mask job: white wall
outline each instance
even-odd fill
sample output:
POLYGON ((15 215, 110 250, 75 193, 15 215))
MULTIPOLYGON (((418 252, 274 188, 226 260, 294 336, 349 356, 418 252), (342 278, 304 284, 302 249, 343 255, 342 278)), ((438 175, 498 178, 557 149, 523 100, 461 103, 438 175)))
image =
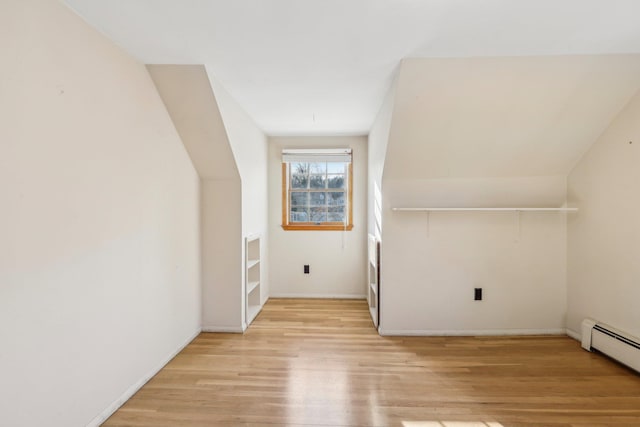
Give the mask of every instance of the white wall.
POLYGON ((202 324, 205 331, 242 331, 244 319, 243 310, 242 253, 242 205, 240 176, 218 104, 205 68, 201 65, 149 65, 148 69, 182 140, 201 178, 202 276, 202 324))
POLYGON ((377 151, 383 146, 385 131, 389 133, 382 180, 382 222, 380 328, 382 334, 482 334, 564 332, 566 305, 566 219, 563 213, 521 213, 519 227, 517 213, 416 213, 392 212, 392 207, 460 207, 563 206, 566 198, 566 173, 580 153, 606 124, 639 85, 633 70, 640 66, 639 56, 619 57, 417 59, 403 60, 395 87, 392 112, 384 105, 371 134, 377 151), (475 287, 484 288, 484 301, 473 301, 475 287), (602 95, 602 102, 597 105, 585 101, 602 95))
MULTIPOLYGON (((208 73, 229 141, 241 179, 242 233, 243 238, 257 234, 261 235, 261 259, 264 261, 260 263, 261 274, 260 289, 262 303, 267 300, 269 294, 268 277, 268 205, 267 165, 268 151, 267 138, 254 122, 210 72, 208 73)), ((246 282, 244 278, 245 247, 243 243, 242 250, 242 283, 246 282)))
POLYGON ((241 185, 237 179, 203 179, 201 196, 202 228, 202 300, 203 308, 202 324, 204 331, 241 332, 243 327, 242 258, 242 244, 241 235, 242 227, 240 219, 241 205, 241 185))
POLYGON ((367 193, 367 137, 273 137, 269 139, 269 273, 270 293, 272 297, 292 296, 299 297, 365 297, 367 257, 366 251, 367 217, 366 209, 367 193), (353 214, 354 226, 351 231, 286 231, 281 228, 282 212, 281 152, 283 148, 339 148, 350 146, 353 150, 353 214), (303 274, 304 264, 309 264, 311 273, 307 275, 303 274))
POLYGON ((570 204, 579 207, 579 213, 568 220, 568 306, 567 325, 568 329, 579 334, 581 321, 586 317, 594 318, 640 338, 640 311, 637 306, 640 299, 640 264, 637 259, 640 249, 640 202, 638 190, 640 173, 640 93, 636 95, 574 168, 568 179, 568 199, 570 204))
MULTIPOLYGON (((434 212, 430 213, 392 212, 391 207, 414 206, 439 206, 428 181, 396 180, 384 179, 381 287, 381 334, 483 334, 563 332, 566 304, 566 236, 565 213, 521 213, 519 228, 517 213, 473 212, 434 212), (483 301, 473 301, 475 287, 483 288, 483 301)), ((517 193, 518 181, 507 180, 499 184, 508 193, 517 193)), ((499 205, 511 204, 503 195, 499 205)))
POLYGON ((0 192, 2 203, 0 215, 0 426, 86 426, 131 387, 154 371, 200 330, 199 196, 198 177, 144 66, 139 64, 57 2, 34 0, 10 0, 0 3, 0 76, 0 192))
POLYGON ((374 235, 379 239, 381 238, 382 216, 382 180, 387 149, 391 127, 397 81, 397 75, 393 81, 373 124, 368 137, 368 233, 374 235))

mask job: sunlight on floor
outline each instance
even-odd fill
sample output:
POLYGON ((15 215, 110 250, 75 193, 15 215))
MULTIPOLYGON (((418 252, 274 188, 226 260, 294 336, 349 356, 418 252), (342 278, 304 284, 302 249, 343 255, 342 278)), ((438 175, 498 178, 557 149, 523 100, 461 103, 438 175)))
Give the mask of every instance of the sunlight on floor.
POLYGON ((474 422, 448 421, 403 421, 402 423, 403 427, 503 427, 501 423, 495 422, 484 422, 480 421, 474 422))
POLYGON ((351 390, 350 384, 346 375, 347 370, 342 362, 323 358, 319 358, 311 363, 307 360, 293 360, 289 366, 287 388, 287 401, 291 403, 287 408, 287 420, 293 424, 311 424, 322 418, 332 424, 343 425, 349 425, 353 423, 350 417, 351 399, 354 395, 351 390), (326 408, 327 403, 332 409, 328 414, 326 408))

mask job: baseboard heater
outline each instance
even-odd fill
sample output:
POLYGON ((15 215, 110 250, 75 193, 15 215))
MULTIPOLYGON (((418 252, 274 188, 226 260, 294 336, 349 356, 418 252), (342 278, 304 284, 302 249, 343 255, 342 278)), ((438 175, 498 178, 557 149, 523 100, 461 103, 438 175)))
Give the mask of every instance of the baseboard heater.
POLYGON ((592 319, 585 319, 582 323, 582 347, 589 351, 596 350, 606 355, 640 373, 640 339, 632 336, 607 325, 596 321, 592 319))

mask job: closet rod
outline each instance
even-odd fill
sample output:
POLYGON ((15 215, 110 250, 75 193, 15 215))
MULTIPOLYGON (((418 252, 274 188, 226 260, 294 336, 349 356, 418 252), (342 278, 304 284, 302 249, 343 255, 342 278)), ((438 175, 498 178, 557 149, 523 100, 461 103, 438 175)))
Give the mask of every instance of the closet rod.
POLYGON ((436 208, 414 207, 391 207, 392 211, 422 211, 426 212, 437 211, 513 211, 517 212, 528 211, 538 211, 561 212, 574 212, 578 211, 578 208, 564 208, 542 207, 490 207, 486 208, 474 207, 448 208, 436 208))

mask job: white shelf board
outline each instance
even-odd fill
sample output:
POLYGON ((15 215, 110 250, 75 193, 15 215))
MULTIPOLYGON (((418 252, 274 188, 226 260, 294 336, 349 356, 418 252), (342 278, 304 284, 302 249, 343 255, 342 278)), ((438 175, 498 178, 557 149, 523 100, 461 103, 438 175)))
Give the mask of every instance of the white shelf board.
POLYGON ((260 234, 255 234, 247 236, 246 235, 246 239, 247 243, 252 242, 259 239, 260 238, 260 234))
POLYGON ((260 260, 258 259, 254 260, 249 260, 248 259, 246 268, 249 269, 259 264, 260 262, 260 260))
POLYGON ((376 329, 378 328, 377 321, 377 308, 373 306, 370 306, 369 309, 372 320, 376 329))
POLYGON ((370 287, 372 291, 376 294, 377 294, 377 288, 376 283, 370 283, 370 287))
POLYGON ((251 293, 253 291, 257 288, 260 283, 259 281, 254 281, 252 282, 248 282, 247 287, 247 291, 246 289, 247 294, 251 293))
POLYGON ((460 211, 511 211, 519 212, 528 211, 534 211, 541 212, 545 211, 552 212, 574 212, 578 211, 578 208, 565 208, 543 207, 492 207, 482 208, 478 207, 440 208, 418 207, 391 207, 392 211, 411 211, 415 212, 422 211, 426 212, 441 211, 447 211, 451 212, 460 211))
POLYGON ((249 305, 247 308, 248 312, 247 313, 248 324, 250 324, 261 310, 261 305, 249 305))

